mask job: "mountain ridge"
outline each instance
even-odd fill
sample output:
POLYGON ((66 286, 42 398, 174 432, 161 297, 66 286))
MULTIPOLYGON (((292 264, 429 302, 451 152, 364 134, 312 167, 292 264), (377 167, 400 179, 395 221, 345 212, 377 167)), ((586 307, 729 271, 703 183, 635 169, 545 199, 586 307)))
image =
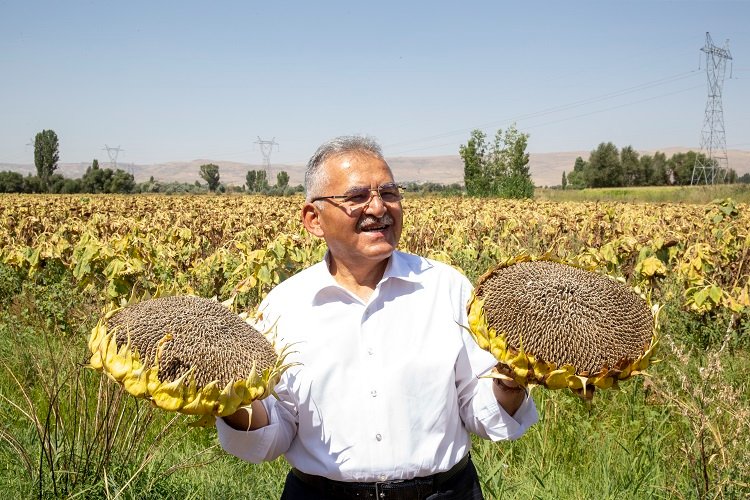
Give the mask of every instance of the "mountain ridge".
MULTIPOLYGON (((240 162, 205 159, 195 159, 188 161, 174 161, 152 164, 140 164, 120 163, 117 167, 132 173, 138 183, 146 181, 151 177, 162 182, 189 182, 201 181, 199 174, 200 164, 213 163, 220 167, 220 180, 227 185, 241 185, 245 183, 245 176, 248 170, 263 170, 263 165, 240 162)), ((463 183, 463 163, 458 154, 437 156, 401 157, 386 157, 398 182, 432 182, 444 184, 463 183)), ((560 184, 563 171, 570 172, 577 157, 589 158, 590 151, 562 151, 564 152, 530 153, 530 172, 536 186, 551 186, 560 184)), ((289 174, 291 185, 303 184, 305 165, 297 164, 271 164, 269 183, 274 184, 277 173, 283 170, 289 174)), ((740 150, 728 150, 729 166, 739 174, 750 173, 750 151, 740 150)), ((68 178, 77 178, 82 176, 90 164, 83 162, 78 163, 60 163, 57 172, 68 178)), ((27 175, 37 172, 32 164, 0 163, 0 171, 14 171, 27 175)), ((671 147, 659 150, 669 157, 673 154, 692 150, 684 147, 671 147)), ((648 151, 643 150, 638 153, 652 155, 658 150, 648 151)), ((110 167, 109 163, 101 162, 102 168, 110 167)))

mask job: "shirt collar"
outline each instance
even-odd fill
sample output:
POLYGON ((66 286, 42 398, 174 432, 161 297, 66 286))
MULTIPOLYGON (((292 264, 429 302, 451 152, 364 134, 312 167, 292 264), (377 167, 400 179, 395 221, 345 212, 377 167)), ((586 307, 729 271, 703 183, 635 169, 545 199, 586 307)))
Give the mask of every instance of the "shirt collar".
MULTIPOLYGON (((429 261, 414 255, 408 254, 398 251, 394 251, 389 258, 384 274, 377 286, 379 287, 389 279, 397 279, 412 282, 418 282, 420 274, 433 266, 429 261)), ((311 268, 312 274, 310 281, 310 286, 316 287, 311 300, 315 303, 320 294, 331 287, 341 289, 343 288, 337 283, 331 274, 329 268, 330 251, 327 250, 323 260, 311 268)))
POLYGON ((394 250, 390 258, 380 283, 382 283, 391 278, 401 279, 402 280, 415 282, 419 280, 418 275, 433 266, 428 261, 417 256, 408 254, 394 250))

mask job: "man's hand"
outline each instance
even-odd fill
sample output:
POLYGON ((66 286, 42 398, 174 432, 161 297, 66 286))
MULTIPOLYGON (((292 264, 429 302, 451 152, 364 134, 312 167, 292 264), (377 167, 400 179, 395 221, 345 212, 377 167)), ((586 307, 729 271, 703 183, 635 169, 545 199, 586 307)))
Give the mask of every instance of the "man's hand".
POLYGON ((234 429, 244 431, 256 430, 269 424, 268 414, 260 401, 256 400, 249 405, 238 408, 236 412, 228 416, 222 417, 227 424, 234 429))
POLYGON ((505 365, 498 365, 493 370, 491 374, 493 378, 493 389, 495 397, 498 402, 509 415, 513 416, 523 402, 527 394, 526 388, 514 381, 505 365))

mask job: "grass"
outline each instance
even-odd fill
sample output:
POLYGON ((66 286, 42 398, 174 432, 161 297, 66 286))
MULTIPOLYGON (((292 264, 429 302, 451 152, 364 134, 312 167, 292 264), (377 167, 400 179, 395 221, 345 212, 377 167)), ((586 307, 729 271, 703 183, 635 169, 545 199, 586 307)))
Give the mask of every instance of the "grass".
POLYGON ((643 389, 635 382, 617 393, 598 394, 594 403, 588 406, 569 393, 538 390, 535 398, 540 414, 540 425, 534 426, 521 441, 510 443, 478 443, 476 449, 485 491, 491 498, 657 498, 663 494, 667 480, 660 453, 664 443, 668 418, 663 409, 645 407, 643 389))
POLYGON ((697 204, 709 203, 716 199, 732 198, 738 203, 750 203, 750 185, 744 184, 734 184, 730 185, 702 186, 678 186, 610 188, 592 188, 579 190, 565 189, 535 188, 535 199, 563 202, 568 201, 582 202, 587 201, 616 202, 680 203, 697 204))
POLYGON ((77 293, 66 272, 59 268, 48 268, 25 282, 10 268, 0 264, 0 289, 4 292, 0 314, 0 456, 0 487, 20 498, 104 498, 195 498, 218 497, 237 490, 238 482, 243 495, 250 498, 271 498, 278 496, 284 465, 282 461, 253 468, 228 456, 218 447, 214 429, 193 428, 188 425, 194 418, 163 412, 129 396, 107 378, 86 367, 86 338, 98 315, 98 305, 92 297, 77 293), (238 481, 242 477, 254 478, 250 482, 238 481))
MULTIPOLYGON (((193 418, 158 411, 145 402, 128 397, 107 378, 85 367, 86 339, 101 307, 97 298, 77 291, 67 271, 51 266, 31 277, 21 276, 11 268, 0 264, 0 372, 0 487, 20 498, 188 498, 237 497, 264 499, 278 498, 289 466, 283 459, 255 466, 227 455, 218 447, 215 430, 188 427, 193 418)), ((745 339, 750 334, 747 317, 733 330, 729 318, 715 317, 705 322, 714 326, 709 338, 696 334, 706 328, 668 304, 666 311, 662 362, 654 366, 651 380, 635 379, 623 383, 620 391, 600 391, 589 405, 565 391, 533 390, 541 420, 522 438, 513 442, 490 443, 475 438, 473 454, 487 498, 531 499, 700 498, 743 498, 750 494, 750 396, 746 374, 750 372, 750 360, 745 339)))

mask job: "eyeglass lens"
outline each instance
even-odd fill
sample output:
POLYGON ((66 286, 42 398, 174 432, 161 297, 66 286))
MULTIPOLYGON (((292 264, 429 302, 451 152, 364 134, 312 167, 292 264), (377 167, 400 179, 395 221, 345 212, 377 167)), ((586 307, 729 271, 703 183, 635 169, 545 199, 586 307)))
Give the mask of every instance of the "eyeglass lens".
POLYGON ((370 203, 374 196, 378 195, 384 203, 393 203, 401 200, 402 196, 398 186, 393 185, 379 186, 377 189, 363 188, 358 189, 350 193, 343 201, 350 209, 357 209, 370 203))

